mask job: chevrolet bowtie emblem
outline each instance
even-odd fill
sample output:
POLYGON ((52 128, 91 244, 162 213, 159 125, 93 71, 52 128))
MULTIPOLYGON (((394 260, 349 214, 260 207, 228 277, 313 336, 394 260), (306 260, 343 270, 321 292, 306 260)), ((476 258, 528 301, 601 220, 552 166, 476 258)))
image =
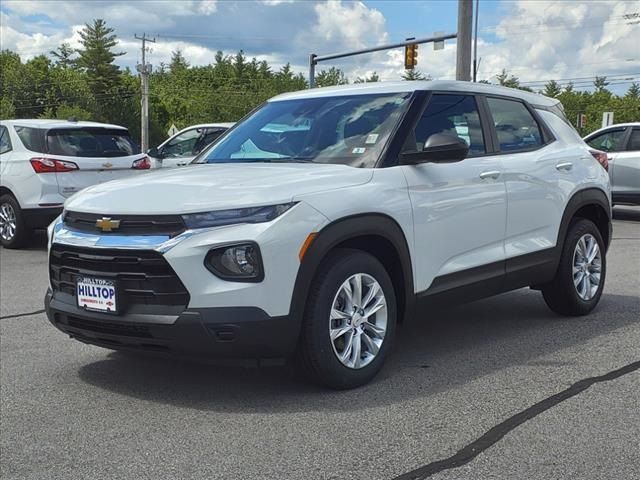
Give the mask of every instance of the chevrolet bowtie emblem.
POLYGON ((109 232, 120 227, 120 220, 113 220, 108 217, 104 217, 97 220, 95 226, 99 228, 104 232, 109 232))
POLYGON ((112 166, 113 168, 113 164, 109 162, 105 162, 107 163, 103 163, 102 166, 107 169, 111 168, 112 166))

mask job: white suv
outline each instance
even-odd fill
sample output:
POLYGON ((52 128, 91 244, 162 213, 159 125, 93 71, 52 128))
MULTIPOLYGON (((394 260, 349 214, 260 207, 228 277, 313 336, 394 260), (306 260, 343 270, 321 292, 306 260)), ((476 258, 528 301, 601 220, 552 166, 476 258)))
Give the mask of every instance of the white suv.
POLYGON ((115 349, 137 349, 178 354, 268 358, 294 356, 311 378, 333 388, 349 388, 368 382, 380 369, 390 351, 397 324, 419 319, 419 309, 434 302, 451 301, 457 303, 527 286, 541 290, 550 309, 563 315, 585 315, 596 306, 602 293, 606 271, 605 254, 612 234, 608 175, 565 119, 558 101, 538 95, 484 84, 433 81, 370 84, 309 90, 281 95, 265 103, 199 157, 200 165, 151 173, 144 181, 130 179, 91 188, 67 201, 64 214, 50 227, 50 286, 45 299, 48 317, 55 326, 79 341, 115 349))
POLYGON ((137 171, 145 171, 152 166, 147 156, 139 153, 139 148, 132 140, 127 129, 120 126, 99 123, 34 119, 0 121, 0 243, 6 248, 17 248, 23 245, 33 228, 44 228, 61 213, 65 199, 84 188, 99 183, 128 176, 137 171))

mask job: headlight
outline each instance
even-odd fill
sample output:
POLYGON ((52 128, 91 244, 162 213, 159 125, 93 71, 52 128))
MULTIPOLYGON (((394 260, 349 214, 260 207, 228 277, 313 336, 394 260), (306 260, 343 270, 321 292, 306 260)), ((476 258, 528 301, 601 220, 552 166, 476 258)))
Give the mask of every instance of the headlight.
POLYGON ((212 227, 235 224, 246 223, 257 223, 268 222, 278 217, 295 205, 295 202, 290 203, 268 206, 224 210, 201 213, 187 214, 182 216, 187 228, 192 229, 212 227))
POLYGON ((264 274, 260 252, 258 245, 252 242, 246 242, 237 244, 214 248, 208 252, 204 263, 206 268, 220 278, 232 281, 259 282, 263 280, 264 274))

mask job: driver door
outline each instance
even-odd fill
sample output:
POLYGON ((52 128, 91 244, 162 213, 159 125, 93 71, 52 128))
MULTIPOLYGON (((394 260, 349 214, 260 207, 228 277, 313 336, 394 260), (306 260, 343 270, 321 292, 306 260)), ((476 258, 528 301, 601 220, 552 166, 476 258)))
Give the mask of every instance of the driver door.
POLYGON ((470 146, 468 157, 456 163, 429 163, 402 166, 406 178, 413 211, 416 258, 416 287, 419 292, 430 288, 430 293, 478 282, 487 282, 488 289, 491 281, 500 282, 504 273, 504 241, 506 221, 506 192, 500 157, 490 153, 489 140, 491 136, 487 122, 482 123, 475 95, 453 94, 433 94, 423 114, 408 137, 404 147, 405 151, 422 149, 428 138, 435 133, 449 133, 463 138, 470 146))
POLYGON ((193 128, 178 134, 163 145, 159 150, 161 163, 161 167, 174 167, 187 165, 195 156, 193 150, 201 137, 203 129, 199 128, 193 128))

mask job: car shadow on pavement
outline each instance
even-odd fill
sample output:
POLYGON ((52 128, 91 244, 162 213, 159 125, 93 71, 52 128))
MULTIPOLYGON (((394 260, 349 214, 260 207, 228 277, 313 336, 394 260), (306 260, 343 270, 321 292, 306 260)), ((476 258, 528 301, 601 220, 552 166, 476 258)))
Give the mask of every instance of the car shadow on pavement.
POLYGON ((623 221, 631 221, 640 222, 640 207, 627 207, 617 206, 613 208, 613 219, 623 221))
POLYGON ((354 405, 381 406, 404 402, 416 397, 427 397, 500 370, 520 366, 547 368, 569 365, 573 362, 540 358, 581 344, 638 320, 631 312, 640 311, 640 299, 632 296, 604 295, 596 311, 583 318, 563 318, 550 313, 539 293, 525 289, 447 310, 431 311, 422 319, 400 329, 391 358, 379 376, 369 385, 350 391, 333 391, 314 386, 297 377, 290 366, 253 368, 223 367, 193 362, 112 352, 102 360, 80 367, 79 377, 88 384, 119 394, 152 402, 208 411, 235 412, 351 411, 354 405))

